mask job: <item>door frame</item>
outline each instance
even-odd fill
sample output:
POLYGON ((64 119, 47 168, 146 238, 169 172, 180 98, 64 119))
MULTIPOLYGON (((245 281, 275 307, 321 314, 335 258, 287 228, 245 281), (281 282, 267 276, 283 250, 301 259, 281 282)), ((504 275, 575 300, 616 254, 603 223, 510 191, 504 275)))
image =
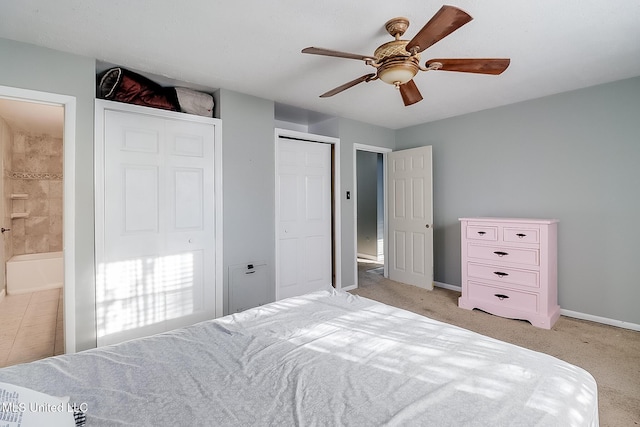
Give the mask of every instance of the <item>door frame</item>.
POLYGON ((365 151, 375 153, 382 154, 383 168, 383 197, 384 221, 383 225, 384 229, 383 233, 384 239, 383 245, 384 255, 384 277, 387 277, 388 249, 388 245, 387 198, 387 154, 394 150, 389 148, 363 144, 357 143, 353 143, 353 180, 354 184, 353 199, 354 206, 353 213, 354 226, 353 251, 355 255, 354 268, 354 285, 351 289, 355 289, 359 287, 358 278, 357 247, 358 230, 357 227, 357 167, 357 151, 365 151))
MULTIPOLYGON (((274 136, 274 160, 275 158, 274 178, 275 192, 277 196, 278 164, 278 141, 280 137, 307 142, 332 144, 332 181, 331 185, 332 189, 331 199, 333 208, 332 211, 332 244, 333 252, 332 263, 335 280, 333 284, 337 290, 342 289, 341 270, 341 211, 340 202, 341 198, 340 175, 340 140, 337 138, 297 131, 279 128, 275 128, 274 136)), ((278 266, 279 241, 277 233, 280 216, 280 210, 278 202, 276 198, 275 209, 274 238, 276 268, 274 268, 275 274, 275 300, 279 299, 279 287, 278 266)))
POLYGON ((62 106, 64 110, 63 147, 63 260, 64 264, 63 273, 63 308, 64 314, 63 321, 65 348, 65 353, 75 353, 76 349, 75 318, 75 217, 75 160, 76 128, 76 98, 72 96, 5 86, 0 85, 0 97, 13 100, 62 106))

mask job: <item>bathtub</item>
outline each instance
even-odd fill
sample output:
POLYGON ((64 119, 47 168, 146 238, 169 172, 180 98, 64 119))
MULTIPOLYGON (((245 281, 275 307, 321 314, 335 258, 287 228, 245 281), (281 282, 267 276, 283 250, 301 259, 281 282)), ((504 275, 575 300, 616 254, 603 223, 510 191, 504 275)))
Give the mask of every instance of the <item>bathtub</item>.
POLYGON ((63 252, 50 252, 46 253, 17 255, 10 258, 6 264, 6 278, 7 276, 6 290, 9 295, 59 288, 63 287, 63 252))

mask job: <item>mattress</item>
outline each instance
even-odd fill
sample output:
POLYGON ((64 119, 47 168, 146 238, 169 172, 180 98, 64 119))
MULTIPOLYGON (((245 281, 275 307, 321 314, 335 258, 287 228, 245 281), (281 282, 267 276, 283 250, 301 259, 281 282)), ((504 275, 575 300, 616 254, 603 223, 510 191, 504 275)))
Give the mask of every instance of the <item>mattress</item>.
POLYGON ((597 386, 592 376, 585 370, 543 353, 539 353, 387 305, 339 291, 329 290, 283 300, 233 315, 141 339, 1 369, 0 381, 56 396, 69 396, 69 401, 86 409, 87 426, 152 426, 175 425, 224 426, 402 426, 419 425, 450 426, 598 426, 597 386))

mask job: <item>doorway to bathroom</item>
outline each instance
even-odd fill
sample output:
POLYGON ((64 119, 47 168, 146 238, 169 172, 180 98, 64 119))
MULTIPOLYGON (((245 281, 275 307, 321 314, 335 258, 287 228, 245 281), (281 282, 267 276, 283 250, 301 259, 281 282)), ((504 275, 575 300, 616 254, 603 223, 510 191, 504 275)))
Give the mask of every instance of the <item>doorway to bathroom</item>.
POLYGON ((0 367, 73 351, 75 345, 73 333, 69 334, 70 342, 65 343, 66 332, 73 329, 73 287, 66 289, 68 277, 73 285, 73 271, 65 268, 68 254, 64 242, 68 240, 67 229, 66 206, 73 206, 71 194, 66 194, 69 188, 64 181, 66 169, 73 171, 73 165, 65 165, 68 140, 73 142, 75 114, 75 98, 65 96, 0 86, 0 229, 2 238, 0 244, 0 367))

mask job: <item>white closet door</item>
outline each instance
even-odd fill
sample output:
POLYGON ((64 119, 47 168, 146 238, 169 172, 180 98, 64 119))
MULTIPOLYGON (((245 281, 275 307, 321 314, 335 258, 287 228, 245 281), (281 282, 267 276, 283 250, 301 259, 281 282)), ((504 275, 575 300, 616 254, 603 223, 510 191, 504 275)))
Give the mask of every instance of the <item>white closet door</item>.
POLYGON ((389 241, 388 249, 389 255, 389 279, 427 289, 433 289, 433 255, 432 164, 432 146, 426 146, 417 148, 392 152, 388 154, 388 173, 389 213, 388 217, 389 241))
POLYGON ((143 114, 105 110, 104 121, 104 237, 102 259, 98 261, 97 304, 98 345, 104 345, 168 330, 215 317, 215 292, 214 173, 214 128, 212 124, 187 122, 143 114))
POLYGON ((280 299, 328 288, 332 284, 331 229, 331 146, 327 144, 284 139, 279 138, 277 150, 277 174, 276 199, 279 211, 277 254, 277 277, 276 298, 280 299))

